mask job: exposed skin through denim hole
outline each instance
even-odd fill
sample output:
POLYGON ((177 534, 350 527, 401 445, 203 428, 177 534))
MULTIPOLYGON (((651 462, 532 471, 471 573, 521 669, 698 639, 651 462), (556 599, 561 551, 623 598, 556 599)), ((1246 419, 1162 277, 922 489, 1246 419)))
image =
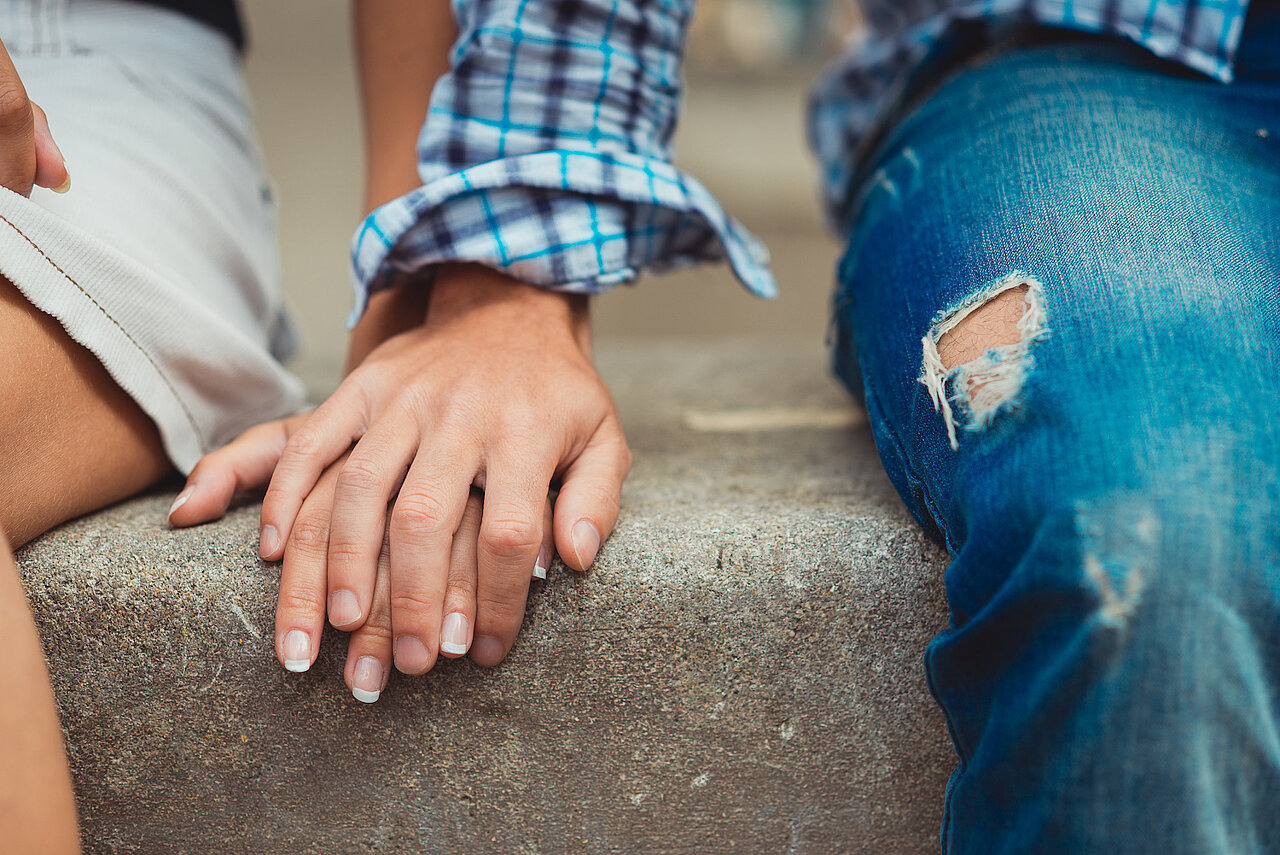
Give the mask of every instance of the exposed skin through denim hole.
POLYGON ((1018 270, 962 300, 956 308, 941 312, 922 341, 922 366, 919 382, 927 388, 936 410, 942 414, 952 450, 958 449, 953 402, 968 416, 965 427, 974 431, 983 429, 1003 410, 1013 406, 1028 374, 1034 366, 1032 346, 1048 334, 1043 301, 1043 287, 1037 280, 1018 270))

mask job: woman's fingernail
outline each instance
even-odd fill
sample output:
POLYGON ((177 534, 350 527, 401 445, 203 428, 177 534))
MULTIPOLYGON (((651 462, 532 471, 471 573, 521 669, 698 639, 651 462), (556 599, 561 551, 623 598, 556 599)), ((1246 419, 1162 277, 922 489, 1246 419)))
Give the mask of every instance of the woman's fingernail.
POLYGON ((71 186, 71 176, 64 159, 64 169, 66 173, 66 178, 58 187, 51 188, 55 193, 64 194, 68 192, 71 186))
POLYGON ((453 612, 446 616, 443 625, 441 650, 447 653, 460 655, 466 653, 468 648, 468 628, 466 616, 459 612, 453 612))
POLYGON ((286 634, 283 642, 284 664, 286 669, 292 672, 305 672, 311 667, 311 661, 310 640, 308 634, 301 630, 292 630, 286 634))
POLYGON ((280 539, 279 534, 275 527, 271 525, 266 525, 262 527, 260 534, 260 554, 264 559, 275 554, 279 548, 280 544, 280 539))
POLYGON ((601 537, 595 526, 588 519, 582 519, 575 524, 572 530, 572 544, 580 567, 584 570, 589 569, 594 561, 601 543, 601 537))
POLYGON ((352 693, 354 698, 364 703, 374 703, 380 696, 383 678, 383 668, 378 660, 369 656, 365 656, 358 659, 353 672, 352 685, 352 693))
POLYGON ((177 496, 173 502, 166 516, 170 517, 180 508, 186 503, 191 496, 194 490, 194 484, 185 487, 177 496))
POLYGON ((405 673, 416 674, 425 671, 431 659, 424 644, 417 638, 410 636, 402 636, 396 640, 394 650, 394 662, 397 668, 405 673))
POLYGON ((357 599, 351 591, 341 589, 335 591, 330 595, 328 609, 330 622, 336 627, 348 625, 359 620, 362 615, 362 612, 357 599))
POLYGON ((536 561, 533 573, 534 577, 544 580, 548 578, 548 570, 551 562, 549 549, 544 545, 540 551, 539 555, 536 561))

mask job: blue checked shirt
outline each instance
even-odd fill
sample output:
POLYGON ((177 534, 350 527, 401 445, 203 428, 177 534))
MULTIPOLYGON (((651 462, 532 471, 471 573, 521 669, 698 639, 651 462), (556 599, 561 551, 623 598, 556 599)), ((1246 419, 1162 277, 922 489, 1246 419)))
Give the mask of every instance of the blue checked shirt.
MULTIPOLYGON (((670 142, 679 107, 681 54, 694 0, 452 0, 460 34, 451 52, 451 71, 437 82, 417 147, 422 187, 373 211, 352 239, 356 300, 352 322, 362 314, 369 295, 448 261, 477 261, 539 286, 570 292, 599 292, 634 279, 640 271, 669 269, 702 261, 727 259, 748 291, 767 298, 777 292, 764 247, 723 210, 698 180, 672 167, 670 142)), ((1052 26, 1120 36, 1227 83, 1249 0, 864 0, 864 31, 820 81, 810 106, 810 136, 823 167, 824 196, 833 221, 840 224, 860 148, 912 70, 957 20, 1014 16, 1052 26)))

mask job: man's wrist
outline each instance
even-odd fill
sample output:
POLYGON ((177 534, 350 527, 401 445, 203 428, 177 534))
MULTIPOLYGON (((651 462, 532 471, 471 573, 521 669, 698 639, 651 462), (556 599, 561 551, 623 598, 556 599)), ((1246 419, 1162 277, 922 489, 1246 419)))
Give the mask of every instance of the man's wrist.
POLYGON ((528 284, 499 271, 477 264, 444 264, 438 268, 428 303, 427 325, 447 322, 477 312, 496 317, 508 315, 536 324, 551 333, 560 328, 575 336, 585 351, 589 345, 589 299, 587 295, 556 292, 528 284))
POLYGON ((424 323, 428 298, 428 287, 423 283, 406 283, 397 287, 378 292, 370 296, 364 313, 352 331, 343 376, 351 373, 375 348, 396 335, 420 327, 424 323))

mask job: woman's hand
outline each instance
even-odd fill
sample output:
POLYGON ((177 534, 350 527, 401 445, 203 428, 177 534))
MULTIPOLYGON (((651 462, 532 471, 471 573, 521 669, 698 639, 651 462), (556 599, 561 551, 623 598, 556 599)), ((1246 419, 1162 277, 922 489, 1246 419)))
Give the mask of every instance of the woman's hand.
POLYGON ((70 189, 70 179, 63 156, 52 137, 45 112, 31 101, 7 51, 0 44, 0 185, 23 196, 29 196, 34 185, 50 188, 61 193, 70 189))
MULTIPOLYGON (((235 443, 201 461, 200 490, 186 489, 170 514, 176 525, 193 525, 222 515, 235 493, 265 485, 270 476, 270 462, 278 458, 290 432, 306 419, 305 415, 264 424, 249 431, 235 443)), ((389 530, 385 534, 378 560, 372 605, 368 619, 350 634, 343 680, 355 698, 365 703, 376 702, 388 683, 393 660, 390 597, 389 530)), ((478 535, 482 518, 483 494, 472 488, 460 526, 454 537, 449 562, 449 590, 454 596, 453 603, 446 603, 440 655, 453 659, 465 655, 471 643, 469 627, 474 625, 478 535)), ((323 568, 326 555, 308 550, 297 537, 286 546, 281 577, 281 592, 298 592, 314 577, 316 564, 323 568)), ((348 457, 344 456, 326 469, 304 503, 297 525, 323 527, 331 517, 334 484, 348 457)), ((304 655, 295 649, 299 641, 277 631, 275 645, 278 661, 290 671, 308 671, 319 649, 309 649, 304 655)), ((287 607, 299 593, 280 597, 278 607, 287 607)), ((533 575, 545 580, 550 558, 533 575)), ((549 522, 552 510, 549 501, 544 512, 549 522)), ((553 553, 553 545, 547 542, 544 551, 553 553)), ((323 615, 315 623, 322 629, 323 615)))
POLYGON ((549 562, 551 540, 568 566, 585 571, 617 520, 621 484, 631 462, 613 402, 591 365, 585 299, 544 292, 480 267, 460 266, 440 270, 424 325, 395 336, 375 349, 316 412, 254 429, 198 465, 171 520, 187 525, 220 513, 234 491, 260 485, 274 468, 263 507, 261 553, 264 560, 286 559, 277 617, 277 639, 282 661, 309 665, 316 655, 325 613, 336 628, 353 631, 363 627, 375 611, 379 561, 387 532, 387 584, 395 666, 406 673, 421 674, 433 666, 443 641, 469 635, 471 657, 481 665, 496 665, 508 652, 521 625, 530 577, 549 562), (450 571, 451 557, 467 539, 459 531, 472 485, 484 490, 483 511, 475 540, 477 575, 473 592, 450 571), (562 484, 552 516, 545 505, 554 478, 562 484))

